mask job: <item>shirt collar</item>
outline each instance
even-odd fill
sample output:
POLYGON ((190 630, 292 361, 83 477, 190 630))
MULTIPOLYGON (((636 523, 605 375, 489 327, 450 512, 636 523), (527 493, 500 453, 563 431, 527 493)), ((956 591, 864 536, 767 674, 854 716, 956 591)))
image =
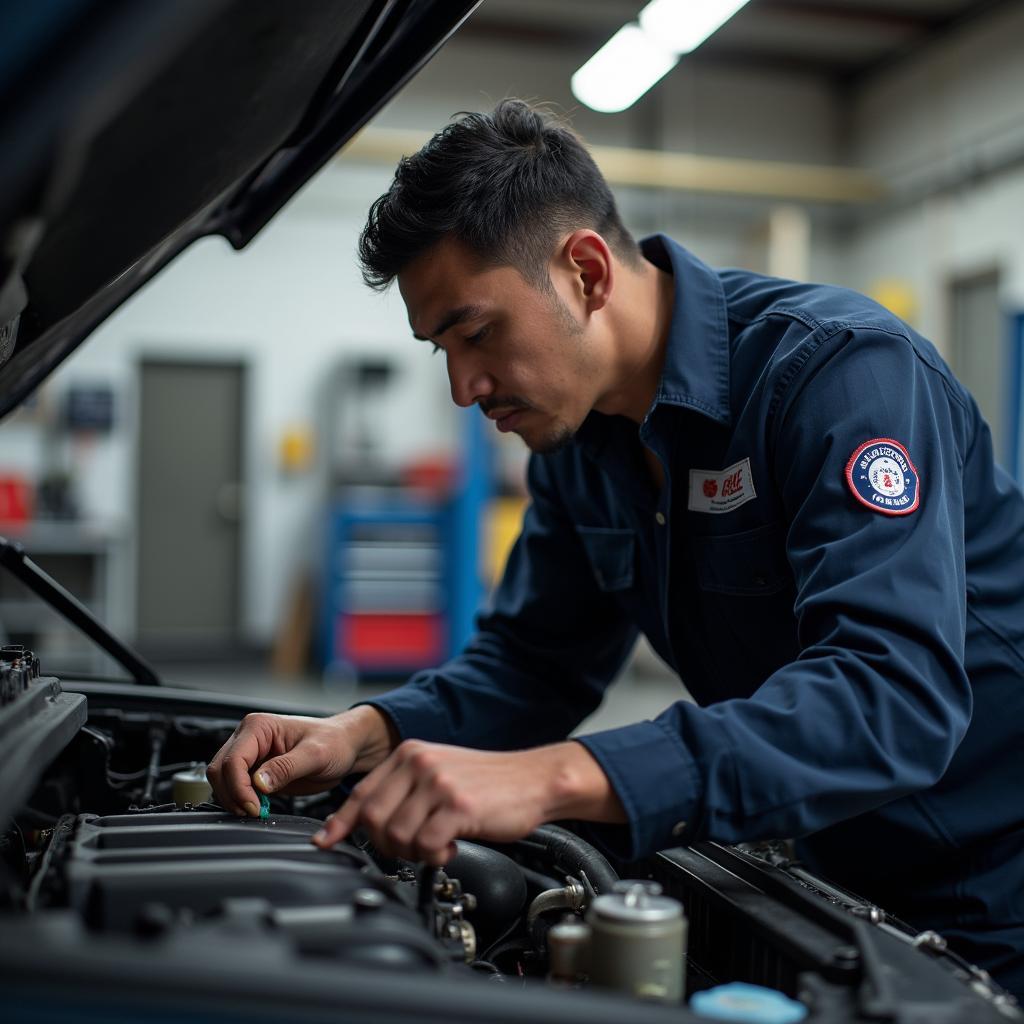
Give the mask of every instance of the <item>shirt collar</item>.
POLYGON ((656 266, 674 275, 674 299, 664 365, 651 411, 660 403, 688 407, 724 425, 731 424, 729 365, 729 341, 726 300, 719 277, 712 269, 664 234, 658 234, 643 239, 640 244, 644 257, 656 266))

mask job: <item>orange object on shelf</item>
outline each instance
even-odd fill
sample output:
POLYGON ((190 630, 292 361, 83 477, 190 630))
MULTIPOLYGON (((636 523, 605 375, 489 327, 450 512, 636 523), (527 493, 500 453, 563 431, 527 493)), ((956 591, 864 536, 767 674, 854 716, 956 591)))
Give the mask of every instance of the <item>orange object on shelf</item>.
POLYGON ((440 497, 450 494, 457 484, 458 468, 452 457, 442 455, 438 456, 424 456, 409 462, 402 470, 401 478, 404 486, 440 497))

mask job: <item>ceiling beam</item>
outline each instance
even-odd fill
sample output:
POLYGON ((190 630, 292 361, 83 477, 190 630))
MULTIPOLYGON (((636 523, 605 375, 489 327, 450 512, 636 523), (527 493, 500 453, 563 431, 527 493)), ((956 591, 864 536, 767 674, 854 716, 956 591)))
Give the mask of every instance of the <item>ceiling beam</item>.
POLYGON ((822 0, 759 0, 757 6, 744 9, 752 17, 756 16, 765 17, 777 13, 790 17, 804 17, 850 25, 861 24, 882 29, 896 29, 900 31, 926 31, 934 25, 944 20, 946 16, 894 9, 892 4, 856 4, 852 6, 820 2, 822 0))
MULTIPOLYGON (((590 151, 609 183, 615 186, 776 199, 829 204, 864 204, 885 198, 885 187, 875 176, 856 169, 747 159, 722 158, 693 154, 594 145, 590 151)), ((425 133, 369 127, 357 135, 341 152, 345 162, 356 160, 394 166, 401 157, 415 153, 430 137, 425 133)))

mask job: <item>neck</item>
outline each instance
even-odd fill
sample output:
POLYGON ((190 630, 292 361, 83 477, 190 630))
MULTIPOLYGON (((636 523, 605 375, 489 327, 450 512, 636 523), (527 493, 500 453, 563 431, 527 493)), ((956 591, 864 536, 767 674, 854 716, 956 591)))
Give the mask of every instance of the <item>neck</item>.
POLYGON ((619 280, 616 311, 610 324, 612 336, 611 385, 594 407, 597 411, 610 415, 622 415, 639 424, 645 417, 654 399, 664 364, 674 301, 674 277, 644 259, 639 270, 622 273, 619 280))

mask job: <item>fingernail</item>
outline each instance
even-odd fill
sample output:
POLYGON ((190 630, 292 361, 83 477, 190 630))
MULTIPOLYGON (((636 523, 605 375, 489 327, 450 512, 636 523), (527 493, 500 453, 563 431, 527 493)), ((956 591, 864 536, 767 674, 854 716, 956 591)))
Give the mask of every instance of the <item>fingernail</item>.
POLYGON ((269 791, 271 787, 271 780, 267 772, 258 772, 257 777, 263 789, 269 791))
POLYGON ((313 835, 312 840, 314 843, 321 844, 327 841, 327 833, 325 830, 321 830, 313 835))
POLYGON ((254 817, 258 815, 259 809, 257 805, 251 801, 249 802, 245 802, 243 806, 247 814, 254 817))

